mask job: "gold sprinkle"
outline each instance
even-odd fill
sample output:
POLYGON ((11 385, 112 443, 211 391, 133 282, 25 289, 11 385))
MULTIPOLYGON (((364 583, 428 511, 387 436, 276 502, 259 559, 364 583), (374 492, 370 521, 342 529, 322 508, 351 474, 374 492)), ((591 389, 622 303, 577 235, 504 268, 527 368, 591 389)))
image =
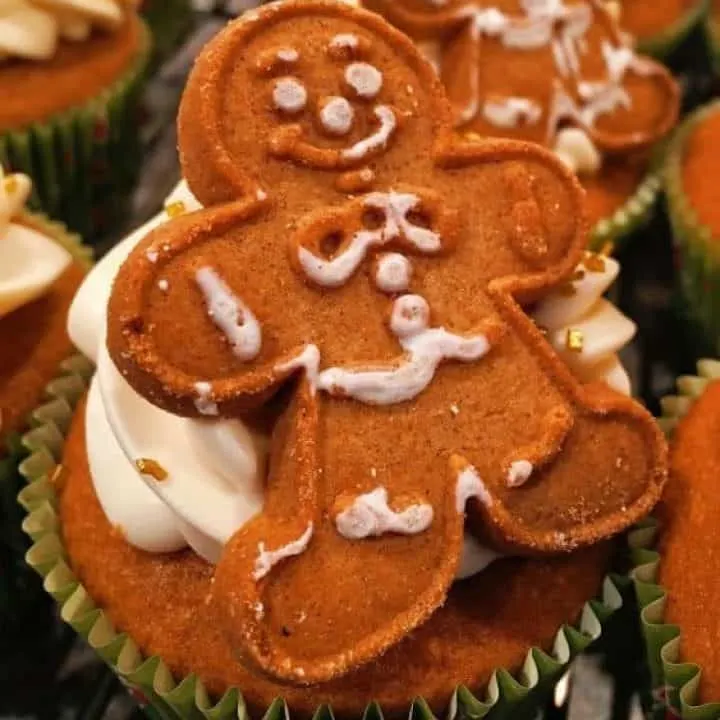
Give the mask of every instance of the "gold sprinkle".
POLYGON ((479 134, 475 132, 470 131, 465 133, 464 136, 465 139, 474 142, 481 142, 484 138, 479 134))
POLYGON ((614 243, 611 241, 607 241, 602 247, 598 255, 605 257, 610 257, 614 253, 615 247, 614 243))
POLYGON ((584 341, 584 336, 581 330, 571 328, 567 330, 566 339, 566 345, 567 349, 573 352, 579 353, 583 351, 584 341))
POLYGON ((138 470, 141 474, 150 476, 157 481, 161 482, 167 479, 168 475, 167 471, 156 461, 151 459, 143 458, 137 460, 135 464, 138 470))
POLYGON ((171 203, 165 206, 165 211, 170 218, 174 218, 178 217, 182 215, 186 212, 186 207, 185 203, 181 201, 176 201, 178 202, 171 203))
POLYGON ((588 271, 598 273, 605 271, 605 261, 603 256, 591 253, 584 258, 583 265, 588 271))
POLYGON ((63 490, 67 476, 67 468, 61 464, 57 464, 53 470, 49 478, 50 485, 55 488, 56 492, 60 492, 63 490))
POLYGON ((18 190, 18 182, 16 177, 12 176, 7 176, 3 181, 4 188, 7 193, 11 195, 15 194, 18 190))

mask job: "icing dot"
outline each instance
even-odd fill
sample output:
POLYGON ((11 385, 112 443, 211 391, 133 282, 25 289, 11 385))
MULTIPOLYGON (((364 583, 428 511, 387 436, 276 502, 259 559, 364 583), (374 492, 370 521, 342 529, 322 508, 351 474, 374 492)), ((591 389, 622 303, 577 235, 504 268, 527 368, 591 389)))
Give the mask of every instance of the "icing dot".
POLYGON ((339 48, 347 48, 354 49, 358 47, 359 43, 358 37, 351 33, 345 33, 343 34, 339 34, 333 37, 330 43, 330 48, 338 49, 339 48))
POLYGON ((428 327, 429 319, 429 306, 426 300, 422 297, 418 295, 406 295, 397 299, 394 304, 390 322, 392 331, 400 338, 418 334, 428 327))
POLYGON ((273 100, 276 108, 289 113, 297 113, 305 108, 307 101, 307 92, 304 86, 299 80, 290 77, 279 79, 276 83, 273 92, 273 100))
POLYGON ((381 89, 383 84, 383 77, 381 72, 373 66, 367 63, 361 62, 349 64, 344 74, 347 82, 354 90, 358 96, 365 98, 373 98, 377 96, 381 89))
POLYGON ((291 63, 296 63, 299 59, 299 54, 296 49, 290 48, 282 48, 277 53, 277 58, 284 62, 291 63))
POLYGON ((407 290, 409 285, 412 269, 410 262, 405 256, 397 253, 389 253, 381 256, 378 262, 375 278, 376 284, 379 289, 385 292, 390 293, 403 292, 407 290))
POLYGON ((164 292, 167 292, 169 285, 168 281, 165 279, 160 279, 157 284, 159 289, 164 292))
POLYGON ((351 130, 354 118, 354 111, 348 100, 342 97, 332 97, 323 106, 320 113, 320 119, 323 127, 330 133, 336 135, 345 135, 351 130))

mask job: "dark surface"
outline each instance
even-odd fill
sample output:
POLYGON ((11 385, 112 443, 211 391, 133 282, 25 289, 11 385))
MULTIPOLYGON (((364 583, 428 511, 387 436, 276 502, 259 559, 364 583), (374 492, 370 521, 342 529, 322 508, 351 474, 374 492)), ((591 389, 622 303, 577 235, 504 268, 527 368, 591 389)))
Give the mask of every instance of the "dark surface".
MULTIPOLYGON (((49 600, 40 591, 40 582, 32 576, 28 598, 15 631, 0 636, 0 719, 139 720, 144 716, 112 674, 56 616, 49 600)), ((638 335, 625 358, 634 375, 636 392, 656 412, 659 398, 672 390, 673 378, 682 372, 691 371, 699 349, 683 334, 673 290, 674 271, 672 246, 666 218, 661 211, 653 221, 622 253, 623 277, 615 299, 639 326, 638 335)), ((543 715, 548 720, 625 720, 642 718, 638 695, 649 693, 635 612, 631 604, 612 621, 612 631, 594 652, 581 657, 555 692, 555 701, 543 715)), ((163 66, 148 90, 148 121, 144 137, 147 147, 141 185, 135 196, 132 215, 96 246, 100 254, 158 211, 178 177, 174 121, 179 97, 194 55, 225 20, 217 9, 214 14, 199 14, 196 32, 184 47, 163 66)), ((711 96, 716 86, 710 75, 702 33, 695 33, 673 59, 673 67, 684 72, 686 111, 711 96)))

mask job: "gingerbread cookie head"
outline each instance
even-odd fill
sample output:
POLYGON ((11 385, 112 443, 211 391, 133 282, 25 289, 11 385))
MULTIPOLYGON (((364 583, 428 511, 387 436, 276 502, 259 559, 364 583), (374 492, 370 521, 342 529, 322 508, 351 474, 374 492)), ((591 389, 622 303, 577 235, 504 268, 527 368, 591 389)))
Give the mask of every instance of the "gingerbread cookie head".
MULTIPOLYGON (((521 554, 562 553, 617 533, 642 516, 657 500, 665 478, 664 442, 650 417, 632 402, 605 389, 580 387, 517 304, 570 278, 584 250, 585 233, 579 184, 552 154, 536 146, 509 141, 453 146, 447 100, 411 43, 377 16, 326 0, 278 3, 227 27, 203 52, 189 81, 180 116, 183 164, 192 189, 208 208, 178 217, 152 233, 132 254, 117 276, 108 313, 108 346, 112 359, 134 388, 152 402, 177 414, 233 417, 284 389, 291 400, 276 428, 263 512, 239 530, 224 550, 216 571, 212 598, 222 629, 240 658, 283 682, 321 683, 368 662, 420 626, 445 599, 460 559, 467 511, 473 532, 498 548, 521 554), (358 120, 345 137, 328 132, 322 112, 336 100, 358 120), (392 109, 395 129, 359 158, 342 155, 382 130, 379 108, 392 109), (355 63, 364 63, 358 88, 347 77, 355 63)), ((145 477, 158 493, 173 479, 145 477)))
POLYGON ((676 122, 679 109, 679 89, 667 70, 659 64, 634 54, 604 3, 599 0, 470 0, 438 3, 431 0, 369 0, 366 5, 386 15, 401 28, 422 38, 430 33, 439 44, 438 57, 439 71, 453 104, 455 125, 460 132, 532 140, 557 150, 561 155, 576 154, 583 170, 589 162, 582 158, 592 151, 623 152, 644 148, 662 138, 676 122), (580 130, 588 138, 581 142, 577 133, 563 133, 568 126, 580 130))

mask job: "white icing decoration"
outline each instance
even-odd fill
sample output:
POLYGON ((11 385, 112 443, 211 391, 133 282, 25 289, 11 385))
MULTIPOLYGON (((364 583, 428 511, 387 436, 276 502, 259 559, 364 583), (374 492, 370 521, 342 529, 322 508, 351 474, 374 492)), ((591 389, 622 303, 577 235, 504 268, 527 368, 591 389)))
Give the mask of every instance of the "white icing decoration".
POLYGON ((255 358, 259 353, 261 348, 262 336, 260 325, 252 311, 234 294, 212 268, 204 267, 196 272, 196 281, 202 291, 208 306, 208 314, 225 335, 231 346, 235 356, 244 361, 249 361, 255 358))
POLYGON ((498 553, 480 544, 475 537, 468 533, 466 533, 464 538, 463 551, 461 558, 460 566, 456 574, 456 579, 460 580, 468 578, 477 574, 486 568, 493 562, 503 556, 498 553))
POLYGON ((492 499, 484 483, 473 466, 469 466, 459 473, 456 488, 456 509, 459 514, 464 514, 467 503, 471 498, 476 498, 488 507, 492 504, 492 499))
POLYGON ((160 279, 157 284, 159 289, 163 292, 167 292, 169 288, 169 282, 165 279, 160 279))
POLYGON ((573 172, 579 175, 595 175, 600 169, 602 164, 602 156, 586 132, 579 128, 564 128, 557 133, 554 152, 573 172))
POLYGON ((368 63, 362 62, 358 62, 349 64, 345 71, 345 78, 347 83, 352 87, 359 97, 367 99, 375 98, 381 90, 383 85, 383 75, 376 67, 368 63))
POLYGON ((258 556, 256 560, 253 578, 258 581, 264 578, 271 570, 275 565, 285 559, 300 555, 307 549, 313 534, 313 524, 309 523, 307 529, 300 538, 277 549, 272 551, 266 549, 265 543, 260 542, 258 548, 258 556))
POLYGON ((195 383, 194 387, 198 394, 198 396, 194 402, 196 408, 203 416, 217 416, 219 413, 217 404, 212 399, 212 387, 211 383, 204 381, 200 381, 195 383))
POLYGON ((314 393, 317 386, 317 379, 319 374, 320 356, 320 352, 317 346, 313 344, 308 344, 304 348, 296 357, 287 362, 279 364, 274 367, 275 371, 281 373, 285 373, 300 369, 304 370, 312 391, 314 393))
POLYGON ((157 251, 149 250, 145 252, 146 256, 146 257, 149 261, 150 262, 154 264, 156 263, 159 257, 159 253, 157 251))
POLYGON ((299 59, 299 55, 298 51, 293 48, 284 48, 277 51, 277 57, 280 61, 290 63, 296 63, 299 59))
POLYGON ((530 478, 534 469, 532 463, 526 460, 519 460, 511 463, 508 473, 507 480, 508 487, 515 488, 523 486, 530 478))
POLYGON ((378 130, 349 148, 345 149, 341 152, 341 156, 346 159, 354 160, 363 158, 368 154, 376 149, 385 147, 392 134, 395 130, 397 126, 397 122, 395 114, 391 108, 382 105, 375 108, 374 113, 380 122, 380 126, 378 130))
POLYGON ((388 504, 388 492, 383 486, 370 492, 358 496, 350 506, 336 516, 335 522, 338 533, 350 541, 381 536, 388 533, 407 535, 414 535, 426 531, 432 523, 434 514, 432 506, 428 504, 412 504, 400 512, 393 511, 388 504))
POLYGON ((358 48, 359 40, 357 36, 351 33, 342 33, 334 36, 330 42, 330 48, 337 49, 343 48, 352 49, 358 48))
POLYGON ((339 391, 343 394, 368 404, 387 405, 411 400, 429 386, 440 363, 448 358, 466 362, 477 361, 489 351, 491 345, 483 334, 466 337, 452 333, 443 328, 429 328, 429 307, 424 298, 416 295, 405 295, 395 301, 391 318, 391 329, 398 339, 406 355, 398 366, 387 369, 349 370, 337 367, 321 371, 318 380, 318 387, 331 393, 339 391))
POLYGON ((354 111, 348 100, 343 97, 332 97, 328 101, 322 108, 320 112, 320 118, 323 128, 331 134, 341 136, 348 134, 352 128, 354 117, 354 111))
POLYGON ((290 77, 279 79, 275 84, 273 91, 273 100, 276 108, 284 112, 291 113, 297 113, 301 111, 306 107, 307 101, 307 91, 302 83, 295 78, 290 77))
POLYGON ((375 281, 378 288, 384 292, 389 293, 393 293, 404 292, 408 289, 412 273, 412 267, 410 261, 404 256, 398 253, 389 253, 381 256, 378 261, 375 277, 375 281))
POLYGON ((417 195, 390 191, 390 193, 371 193, 365 197, 364 202, 366 208, 381 210, 385 215, 385 221, 382 227, 375 230, 362 230, 355 233, 350 242, 343 250, 330 260, 316 256, 304 247, 299 247, 299 260, 304 271, 314 282, 327 287, 337 287, 345 283, 355 272, 365 258, 370 248, 384 245, 402 236, 419 251, 425 253, 437 252, 441 247, 441 239, 438 234, 428 229, 414 225, 407 219, 408 213, 414 209, 420 201, 417 195))
POLYGON ((495 126, 501 128, 514 128, 523 123, 534 125, 539 121, 542 115, 542 109, 539 104, 526 98, 514 97, 486 100, 483 105, 483 115, 486 120, 495 126))

